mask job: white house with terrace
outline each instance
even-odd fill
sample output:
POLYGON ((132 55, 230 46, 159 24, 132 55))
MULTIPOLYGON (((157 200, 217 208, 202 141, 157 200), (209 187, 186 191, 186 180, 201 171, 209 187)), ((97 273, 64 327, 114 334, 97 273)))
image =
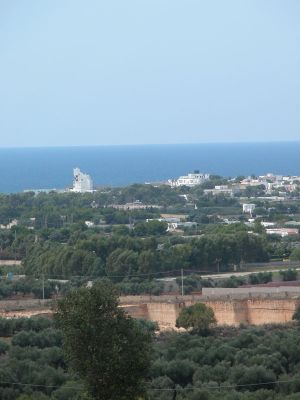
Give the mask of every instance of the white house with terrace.
POLYGON ((177 179, 169 179, 168 182, 171 186, 172 187, 187 186, 192 187, 204 183, 205 181, 210 179, 210 175, 209 174, 201 173, 197 170, 192 173, 187 173, 189 174, 185 176, 181 176, 177 179))

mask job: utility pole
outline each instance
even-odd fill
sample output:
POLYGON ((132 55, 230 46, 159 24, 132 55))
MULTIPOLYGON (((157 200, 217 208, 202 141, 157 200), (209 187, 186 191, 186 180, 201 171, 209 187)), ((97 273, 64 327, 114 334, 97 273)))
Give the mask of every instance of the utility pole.
POLYGON ((62 225, 62 227, 65 227, 66 217, 66 215, 61 215, 62 225))
POLYGON ((17 232, 15 229, 14 236, 14 241, 15 241, 14 246, 14 250, 15 262, 17 257, 16 254, 16 250, 17 252, 16 247, 17 236, 17 232))
POLYGON ((42 276, 42 297, 44 301, 45 298, 45 288, 44 273, 42 276))
POLYGON ((220 258, 216 258, 215 263, 216 261, 217 267, 217 272, 220 273, 220 261, 223 259, 220 258))
POLYGON ((181 267, 181 293, 182 297, 184 294, 184 290, 183 275, 183 270, 181 267))

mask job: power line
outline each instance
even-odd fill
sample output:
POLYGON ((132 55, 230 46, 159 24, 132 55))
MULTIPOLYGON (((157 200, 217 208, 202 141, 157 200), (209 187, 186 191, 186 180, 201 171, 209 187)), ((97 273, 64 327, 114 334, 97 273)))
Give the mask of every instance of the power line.
MULTIPOLYGON (((53 388, 53 389, 62 387, 64 385, 50 385, 34 384, 28 383, 16 382, 0 381, 0 385, 9 385, 16 386, 14 385, 23 386, 37 387, 44 388, 53 388)), ((64 386, 65 388, 74 389, 78 389, 78 387, 72 386, 64 386)))
POLYGON ((194 387, 164 388, 149 388, 146 390, 157 391, 187 391, 203 389, 213 390, 228 389, 232 389, 246 387, 250 387, 263 385, 267 385, 287 383, 291 383, 295 382, 300 381, 300 378, 296 379, 284 380, 280 380, 264 382, 252 383, 246 384, 226 385, 222 385, 222 384, 211 386, 213 385, 205 385, 205 384, 198 387, 192 386, 194 387))
MULTIPOLYGON (((130 273, 126 275, 107 275, 99 277, 95 276, 87 275, 72 275, 66 276, 66 274, 52 274, 44 275, 46 279, 48 276, 49 278, 62 277, 66 279, 75 278, 88 278, 97 279, 105 277, 106 278, 124 278, 143 277, 159 275, 171 274, 178 273, 177 277, 181 277, 180 276, 182 269, 174 269, 176 270, 163 271, 159 271, 155 272, 130 274, 130 273)), ((203 273, 211 274, 212 270, 206 270, 204 271, 188 269, 183 269, 183 272, 198 273, 198 274, 203 273)), ((172 279, 176 278, 175 276, 171 276, 169 277, 165 277, 172 279)), ((26 276, 30 277, 30 275, 26 276)))
MULTIPOLYGON (((298 382, 300 381, 300 378, 293 378, 295 379, 280 380, 243 384, 221 385, 223 384, 215 385, 207 385, 203 384, 200 386, 187 387, 165 388, 155 388, 147 387, 147 390, 154 391, 189 391, 203 389, 213 390, 228 389, 233 389, 245 387, 251 387, 265 385, 280 384, 298 382)), ((25 386, 45 388, 58 388, 62 387, 70 389, 78 389, 78 386, 60 385, 51 385, 35 384, 19 382, 0 381, 0 385, 25 386)))
MULTIPOLYGON (((176 269, 172 270, 164 271, 160 271, 145 273, 138 273, 123 275, 106 275, 103 277, 112 278, 119 278, 142 277, 159 275, 179 273, 177 277, 180 277, 182 271, 185 273, 189 271, 190 275, 196 274, 200 275, 200 279, 215 279, 217 278, 212 278, 207 275, 216 275, 221 276, 216 279, 224 279, 234 277, 241 278, 249 276, 247 275, 238 275, 236 277, 234 272, 229 276, 227 275, 231 273, 226 272, 224 273, 224 277, 222 277, 222 273, 218 274, 215 274, 214 271, 208 270, 181 269, 176 269)), ((93 278, 93 279, 102 278, 102 277, 93 276, 89 275, 72 275, 66 276, 66 274, 49 274, 44 277, 63 277, 67 279, 74 277, 93 278)), ((256 271, 254 272, 249 272, 249 274, 253 273, 256 274, 260 271, 256 271)), ((174 276, 167 277, 171 279, 177 278, 174 276)))

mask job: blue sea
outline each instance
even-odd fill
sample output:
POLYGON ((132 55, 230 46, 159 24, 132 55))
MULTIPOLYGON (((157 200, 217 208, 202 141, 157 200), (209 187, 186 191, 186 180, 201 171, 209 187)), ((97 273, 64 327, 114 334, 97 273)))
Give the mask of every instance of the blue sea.
POLYGON ((26 189, 47 189, 51 188, 62 189, 72 184, 72 171, 74 167, 79 167, 83 172, 90 173, 96 186, 104 185, 121 186, 133 183, 160 181, 180 176, 197 169, 203 172, 230 177, 239 175, 262 174, 270 172, 281 174, 300 175, 300 142, 283 142, 281 143, 261 143, 160 145, 112 146, 77 147, 21 148, 0 148, 0 192, 5 193, 21 192, 26 189))

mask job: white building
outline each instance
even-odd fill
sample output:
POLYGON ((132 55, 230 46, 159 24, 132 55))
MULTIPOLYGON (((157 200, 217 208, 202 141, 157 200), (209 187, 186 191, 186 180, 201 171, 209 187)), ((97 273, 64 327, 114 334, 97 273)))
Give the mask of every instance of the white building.
POLYGON ((275 227, 277 225, 273 222, 263 221, 261 221, 261 225, 265 228, 275 227))
POLYGON ((246 178, 241 181, 240 180, 240 184, 242 188, 246 188, 247 186, 254 187, 259 186, 263 186, 266 188, 268 187, 268 183, 265 179, 264 177, 254 178, 249 177, 247 178, 246 178))
POLYGON ((189 174, 185 176, 181 176, 177 179, 168 180, 168 182, 172 187, 183 186, 190 186, 190 187, 202 184, 203 183, 207 180, 209 180, 210 176, 209 174, 205 174, 201 173, 198 171, 194 171, 194 173, 189 173, 189 174))
POLYGON ((94 222, 90 221, 85 221, 85 225, 89 228, 93 228, 95 226, 94 222))
POLYGON ((247 203, 243 204, 243 213, 250 213, 252 215, 253 212, 255 208, 255 204, 245 204, 247 203))
POLYGON ((299 234, 299 230, 295 228, 269 228, 271 229, 266 229, 266 234, 271 235, 278 235, 282 237, 293 236, 295 236, 299 234))
POLYGON ((204 190, 204 194, 207 195, 217 196, 222 194, 225 195, 232 197, 233 197, 237 190, 230 188, 226 185, 223 185, 219 186, 215 186, 215 188, 213 189, 206 189, 204 190))
POLYGON ((137 200, 135 202, 123 204, 112 204, 108 205, 109 208, 113 208, 121 210, 138 210, 154 208, 161 208, 163 207, 158 205, 152 204, 143 204, 141 201, 137 200))
POLYGON ((1 224, 0 227, 0 229, 12 229, 14 227, 18 225, 18 221, 17 219, 13 219, 10 223, 9 221, 9 224, 5 225, 1 224))
POLYGON ((72 191, 80 193, 89 192, 93 191, 93 182, 91 178, 88 174, 82 173, 79 168, 75 168, 73 171, 74 177, 73 183, 73 187, 72 191))

